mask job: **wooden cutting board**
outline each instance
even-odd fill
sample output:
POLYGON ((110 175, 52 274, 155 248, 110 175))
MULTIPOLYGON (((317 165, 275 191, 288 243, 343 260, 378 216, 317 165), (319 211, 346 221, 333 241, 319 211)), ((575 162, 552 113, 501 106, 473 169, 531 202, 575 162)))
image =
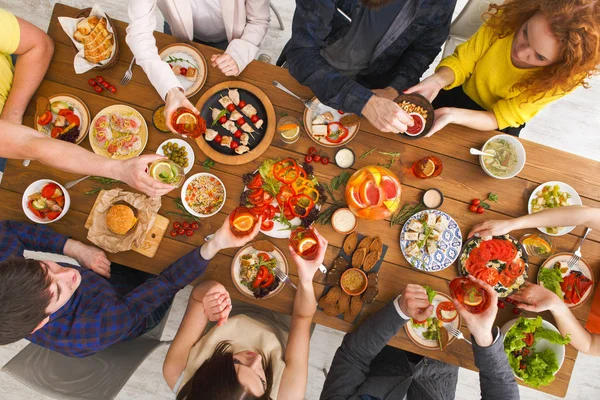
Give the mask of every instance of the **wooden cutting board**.
MULTIPOLYGON (((150 258, 154 257, 163 238, 165 233, 168 228, 170 223, 168 218, 157 214, 153 225, 147 234, 142 246, 139 247, 134 244, 132 250, 150 258)), ((99 200, 106 190, 101 190, 99 193, 85 224, 85 228, 88 229, 92 226, 94 213, 99 200)))

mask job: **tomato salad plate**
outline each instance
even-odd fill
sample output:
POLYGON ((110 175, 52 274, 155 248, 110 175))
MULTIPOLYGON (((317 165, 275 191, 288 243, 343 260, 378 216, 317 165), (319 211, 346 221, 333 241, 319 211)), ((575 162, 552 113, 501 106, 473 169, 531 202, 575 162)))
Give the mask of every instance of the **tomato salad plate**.
POLYGON ((570 260, 573 255, 569 253, 559 253, 547 259, 541 267, 538 272, 537 282, 560 297, 569 308, 574 308, 579 306, 589 299, 593 291, 594 279, 594 275, 590 266, 584 259, 580 259, 571 266, 568 265, 570 260))
POLYGON ((114 159, 129 159, 140 155, 146 146, 148 139, 148 127, 143 117, 138 111, 131 107, 126 105, 112 105, 101 110, 93 119, 90 130, 90 143, 93 151, 97 154, 114 159))
POLYGON ((461 318, 454 306, 449 296, 443 293, 436 292, 430 288, 426 287, 433 309, 431 316, 424 321, 416 321, 411 318, 405 326, 405 330, 409 338, 418 346, 430 350, 443 350, 450 344, 456 340, 456 336, 450 335, 444 325, 448 324, 455 328, 460 330, 461 322, 461 318))
POLYGON ((22 200, 22 208, 27 217, 34 222, 41 224, 49 224, 62 218, 67 212, 70 206, 70 197, 67 191, 63 186, 56 182, 48 179, 43 179, 34 182, 25 189, 22 200))
MULTIPOLYGON (((528 213, 530 214, 547 209, 575 205, 582 205, 581 198, 575 189, 569 185, 565 183, 557 181, 550 181, 542 184, 533 191, 528 201, 528 213)), ((576 226, 570 226, 566 227, 538 227, 537 229, 543 233, 552 236, 562 236, 572 231, 576 226)))
POLYGON ((360 116, 340 110, 336 110, 323 104, 315 97, 310 101, 315 105, 316 110, 305 108, 303 119, 305 129, 309 137, 317 143, 325 147, 339 147, 345 145, 355 138, 360 128, 360 116))
POLYGON ((233 283, 240 292, 247 297, 255 299, 267 299, 273 297, 283 289, 284 283, 276 276, 275 269, 278 268, 286 274, 288 273, 288 265, 285 256, 281 250, 268 241, 258 241, 246 245, 239 250, 233 259, 231 267, 231 272, 233 283))
POLYGON ((413 93, 409 94, 402 94, 394 101, 413 119, 414 125, 401 134, 408 139, 414 140, 425 136, 430 130, 434 121, 434 109, 431 103, 423 96, 417 93, 413 93))
POLYGON ((462 235, 459 227, 455 220, 447 214, 438 210, 426 210, 417 213, 410 217, 403 226, 400 236, 400 248, 407 261, 415 268, 428 272, 437 272, 449 267, 459 256, 462 243, 462 235))
POLYGON ((243 164, 260 156, 269 146, 273 137, 276 125, 274 109, 272 104, 264 92, 255 86, 244 82, 234 81, 228 81, 215 86, 202 95, 196 106, 200 111, 202 118, 207 121, 207 128, 202 137, 197 138, 196 142, 202 151, 217 162, 233 165, 243 164))
POLYGON ((164 47, 159 53, 159 57, 168 64, 183 88, 186 97, 194 96, 203 86, 207 77, 207 64, 205 59, 198 49, 190 45, 182 43, 176 43, 164 47))
POLYGON ((54 138, 77 144, 81 143, 87 135, 90 125, 91 116, 88 108, 82 100, 74 96, 68 95, 58 94, 51 96, 47 99, 41 97, 37 99, 37 107, 35 125, 36 130, 54 138))
POLYGON ((470 274, 494 287, 500 297, 507 297, 517 291, 527 279, 529 266, 527 254, 519 241, 509 235, 497 236, 487 240, 474 236, 465 243, 459 259, 459 268, 462 275, 470 274))
POLYGON ((240 205, 248 207, 251 213, 258 217, 262 216, 261 232, 268 236, 275 238, 289 238, 292 230, 297 226, 308 227, 315 221, 319 214, 320 207, 327 199, 323 188, 314 175, 312 165, 300 165, 293 159, 289 158, 282 160, 269 159, 264 161, 258 170, 253 173, 245 174, 243 180, 245 187, 240 197, 240 205))

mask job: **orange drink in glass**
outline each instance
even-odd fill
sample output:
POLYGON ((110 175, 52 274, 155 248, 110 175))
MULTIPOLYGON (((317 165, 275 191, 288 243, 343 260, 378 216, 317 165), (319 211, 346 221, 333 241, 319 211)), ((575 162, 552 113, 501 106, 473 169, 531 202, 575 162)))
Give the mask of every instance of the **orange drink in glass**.
POLYGON ((442 160, 435 156, 428 156, 415 162, 412 167, 412 171, 414 175, 418 178, 423 179, 431 178, 440 175, 443 169, 443 165, 442 160))
POLYGON ((450 283, 450 289, 452 297, 462 304, 470 313, 477 314, 485 312, 489 307, 491 303, 491 298, 484 288, 478 284, 465 277, 454 278, 450 283))
POLYGON ((317 236, 312 228, 308 228, 298 227, 292 233, 290 237, 290 243, 296 253, 301 257, 308 260, 315 258, 319 247, 317 236))
POLYGON ((188 136, 192 138, 197 138, 206 131, 206 123, 203 118, 195 114, 190 110, 184 107, 180 107, 171 115, 171 123, 174 129, 179 133, 185 136, 188 136))
POLYGON ((258 221, 257 217, 252 214, 247 207, 239 206, 230 214, 229 218, 230 228, 233 234, 237 236, 242 237, 248 234, 253 230, 255 226, 258 221))
POLYGON ((383 219, 388 217, 397 210, 400 204, 401 192, 401 185, 397 176, 387 168, 379 166, 369 166, 361 168, 350 177, 346 187, 345 197, 349 208, 357 217, 370 220, 376 220, 383 219))

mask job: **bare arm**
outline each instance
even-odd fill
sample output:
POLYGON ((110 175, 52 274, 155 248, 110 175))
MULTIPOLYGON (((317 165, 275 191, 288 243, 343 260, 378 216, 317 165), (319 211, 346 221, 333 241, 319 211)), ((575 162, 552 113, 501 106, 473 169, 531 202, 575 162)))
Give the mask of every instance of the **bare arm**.
POLYGON ((47 70, 54 51, 54 42, 48 35, 30 23, 22 19, 17 17, 20 30, 20 40, 19 45, 15 53, 19 56, 15 68, 12 87, 1 114, 0 119, 9 121, 21 125, 24 113, 34 93, 39 86, 47 70))
POLYGON ((316 271, 323 261, 328 242, 317 233, 319 244, 319 251, 315 260, 309 261, 302 259, 290 248, 290 252, 298 267, 299 283, 294 302, 291 325, 285 355, 285 361, 286 365, 284 369, 277 398, 281 400, 296 399, 304 400, 308 376, 308 361, 311 323, 316 311, 316 302, 312 280, 316 271))
POLYGON ((486 236, 503 235, 508 233, 513 230, 539 227, 558 226, 585 226, 593 229, 600 230, 600 209, 583 206, 569 206, 550 209, 512 219, 504 220, 492 220, 476 225, 469 234, 469 237, 475 234, 483 237, 486 236))
POLYGON ((489 131, 498 129, 498 122, 495 115, 492 111, 481 111, 450 107, 445 107, 435 110, 435 118, 434 123, 427 137, 431 136, 438 131, 442 129, 447 125, 451 123, 468 127, 472 129, 483 131, 489 131))

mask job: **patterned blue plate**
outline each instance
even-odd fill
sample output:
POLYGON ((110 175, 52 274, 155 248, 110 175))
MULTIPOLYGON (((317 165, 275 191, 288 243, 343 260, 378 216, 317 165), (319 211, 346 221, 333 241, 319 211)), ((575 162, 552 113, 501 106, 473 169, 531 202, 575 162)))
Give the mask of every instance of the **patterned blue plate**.
POLYGON ((447 214, 438 210, 426 210, 415 214, 408 219, 403 226, 400 235, 400 247, 403 254, 407 261, 414 267, 420 270, 428 272, 437 272, 447 268, 457 259, 460 253, 462 244, 462 235, 459 227, 455 220, 447 214), (448 222, 448 226, 441 234, 440 238, 437 242, 437 249, 433 255, 428 254, 426 250, 422 249, 420 256, 407 256, 406 249, 411 241, 403 240, 404 234, 408 231, 408 227, 411 221, 416 220, 421 220, 423 216, 430 213, 446 218, 448 222))

